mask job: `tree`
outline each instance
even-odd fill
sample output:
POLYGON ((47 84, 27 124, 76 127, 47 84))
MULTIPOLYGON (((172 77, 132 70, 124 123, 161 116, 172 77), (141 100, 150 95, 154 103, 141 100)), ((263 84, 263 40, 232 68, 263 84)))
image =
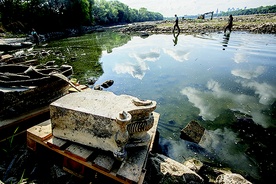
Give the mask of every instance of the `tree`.
POLYGON ((144 8, 138 10, 129 8, 128 6, 118 1, 94 0, 0 0, 0 20, 7 29, 14 32, 31 30, 29 29, 34 28, 39 32, 46 32, 62 30, 66 28, 75 27, 80 28, 81 26, 95 24, 107 25, 114 24, 129 23, 139 21, 147 21, 162 20, 163 16, 159 13, 151 12, 144 8))

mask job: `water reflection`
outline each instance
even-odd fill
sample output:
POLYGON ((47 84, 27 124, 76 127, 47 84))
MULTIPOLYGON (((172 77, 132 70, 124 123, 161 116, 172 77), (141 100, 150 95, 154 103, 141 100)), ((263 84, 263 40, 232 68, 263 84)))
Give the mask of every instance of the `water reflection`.
POLYGON ((160 55, 160 51, 157 49, 152 49, 148 52, 140 53, 131 53, 128 55, 132 58, 136 59, 138 62, 153 61, 153 62, 159 59, 160 55))
POLYGON ((237 80, 236 82, 241 84, 242 86, 250 89, 253 90, 256 95, 258 95, 259 99, 259 103, 265 105, 272 105, 275 100, 276 96, 276 88, 273 86, 265 82, 259 82, 252 80, 251 81, 245 80, 237 80))
POLYGON ((224 34, 222 44, 223 42, 223 47, 227 47, 228 44, 230 39, 230 34, 232 33, 228 32, 230 33, 226 33, 224 34))
POLYGON ((255 94, 258 95, 259 101, 260 104, 267 105, 272 105, 274 102, 276 98, 276 87, 271 84, 269 84, 266 82, 260 82, 253 80, 256 79, 260 76, 265 73, 266 69, 266 67, 262 66, 257 66, 255 69, 253 68, 245 70, 239 69, 235 69, 230 72, 235 76, 242 78, 243 79, 238 79, 235 81, 243 86, 241 87, 248 88, 254 91, 255 94))
POLYGON ((127 62, 117 63, 113 69, 117 74, 129 74, 133 77, 142 80, 147 70, 149 70, 149 68, 146 63, 147 61, 154 62, 159 59, 160 55, 160 51, 158 50, 150 50, 152 51, 141 53, 129 53, 130 61, 127 62))
POLYGON ((51 58, 47 57, 45 62, 51 59, 55 60, 59 64, 64 63, 69 64, 73 66, 73 70, 74 72, 73 77, 77 78, 82 84, 85 84, 92 79, 97 80, 103 73, 102 63, 99 61, 103 51, 105 51, 110 54, 112 53, 112 49, 123 45, 132 39, 129 35, 125 35, 112 32, 100 32, 93 34, 89 34, 79 37, 74 37, 56 41, 50 43, 46 46, 60 53, 58 58, 51 58), (76 58, 73 60, 70 58, 76 58), (63 58, 67 58, 66 60, 63 58))
POLYGON ((190 51, 182 48, 180 49, 176 49, 178 50, 172 49, 163 49, 163 52, 175 60, 181 62, 188 61, 189 59, 190 51))
POLYGON ((181 90, 181 94, 186 95, 191 103, 200 110, 199 116, 200 115, 205 120, 210 120, 212 121, 220 115, 224 111, 228 109, 237 109, 241 108, 241 104, 245 104, 244 109, 240 109, 243 111, 248 112, 250 108, 249 109, 248 102, 249 102, 253 104, 257 101, 255 99, 250 96, 249 96, 242 94, 236 94, 229 91, 223 89, 219 83, 219 82, 213 80, 209 80, 206 85, 207 90, 202 91, 198 89, 191 87, 186 87, 181 90))
POLYGON ((242 70, 244 69, 234 69, 230 72, 235 76, 240 77, 244 79, 249 79, 256 78, 263 74, 266 70, 266 67, 262 66, 257 66, 256 68, 246 69, 242 70))
POLYGON ((177 34, 173 33, 174 40, 173 38, 174 47, 175 46, 176 46, 178 41, 178 37, 180 33, 178 32, 177 34))

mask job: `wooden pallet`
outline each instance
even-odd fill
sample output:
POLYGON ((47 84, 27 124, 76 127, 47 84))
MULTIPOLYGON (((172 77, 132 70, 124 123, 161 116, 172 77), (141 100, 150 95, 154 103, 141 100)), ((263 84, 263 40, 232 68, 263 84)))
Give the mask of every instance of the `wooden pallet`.
POLYGON ((154 111, 154 125, 148 132, 151 138, 147 146, 128 148, 127 149, 128 156, 122 163, 115 159, 111 152, 104 151, 96 149, 54 137, 52 133, 51 123, 50 120, 45 121, 28 129, 27 132, 27 145, 31 150, 36 151, 37 143, 46 147, 47 148, 52 150, 63 156, 63 169, 68 172, 74 175, 79 177, 83 177, 86 170, 89 169, 99 173, 119 183, 142 183, 144 179, 146 171, 145 168, 149 152, 152 150, 157 128, 158 123, 160 115, 154 111))

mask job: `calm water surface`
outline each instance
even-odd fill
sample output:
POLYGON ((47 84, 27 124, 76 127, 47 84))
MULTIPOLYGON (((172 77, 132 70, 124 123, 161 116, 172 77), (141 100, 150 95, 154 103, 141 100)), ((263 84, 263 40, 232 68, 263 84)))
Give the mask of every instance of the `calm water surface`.
MULTIPOLYGON (((160 119, 158 129, 160 133, 160 143, 162 152, 168 156, 180 162, 192 157, 205 161, 218 163, 222 166, 230 167, 235 171, 255 180, 261 180, 266 175, 275 174, 275 154, 272 142, 275 141, 276 110, 276 35, 250 34, 242 32, 233 32, 228 38, 220 33, 192 35, 181 34, 176 38, 172 35, 152 35, 146 38, 142 38, 138 36, 131 36, 130 40, 125 44, 102 52, 99 61, 102 66, 103 74, 99 76, 96 85, 110 79, 114 80, 114 84, 106 90, 119 94, 128 94, 144 100, 148 99, 157 101, 157 107, 156 112, 160 113, 160 119), (209 137, 199 145, 180 139, 181 129, 194 119, 208 131, 209 137)), ((100 42, 99 36, 92 37, 100 42)))

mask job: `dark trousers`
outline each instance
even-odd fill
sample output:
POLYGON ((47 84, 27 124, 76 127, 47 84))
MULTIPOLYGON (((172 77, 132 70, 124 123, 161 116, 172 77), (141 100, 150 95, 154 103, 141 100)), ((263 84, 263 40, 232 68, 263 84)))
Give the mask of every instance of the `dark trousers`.
POLYGON ((178 31, 179 33, 180 31, 180 29, 177 23, 176 25, 175 23, 173 31, 174 32, 177 27, 178 31))
POLYGON ((231 32, 232 26, 232 24, 228 24, 224 29, 224 33, 225 33, 227 29, 231 32))

